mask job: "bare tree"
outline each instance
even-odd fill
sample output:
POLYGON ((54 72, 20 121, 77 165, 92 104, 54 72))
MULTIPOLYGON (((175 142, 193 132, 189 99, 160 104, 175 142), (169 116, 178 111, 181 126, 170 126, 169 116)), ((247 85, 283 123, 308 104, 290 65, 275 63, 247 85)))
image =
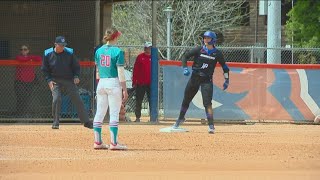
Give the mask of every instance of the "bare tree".
MULTIPOLYGON (((173 14, 172 29, 172 46, 193 46, 201 44, 201 36, 205 31, 210 30, 218 32, 222 32, 228 28, 239 26, 243 18, 248 15, 242 12, 243 5, 246 0, 230 0, 226 1, 220 0, 164 0, 162 1, 157 1, 157 32, 157 45, 161 47, 165 47, 166 43, 166 24, 167 20, 165 12, 163 11, 167 6, 171 6, 175 10, 173 14)), ((127 1, 119 3, 115 3, 113 7, 113 24, 124 34, 120 41, 121 44, 126 45, 140 45, 147 40, 151 40, 152 9, 150 0, 137 0, 135 1, 127 1)), ((184 48, 174 48, 172 51, 172 57, 176 59, 180 59, 185 50, 184 48)), ((161 48, 159 53, 164 54, 165 48, 161 48)))

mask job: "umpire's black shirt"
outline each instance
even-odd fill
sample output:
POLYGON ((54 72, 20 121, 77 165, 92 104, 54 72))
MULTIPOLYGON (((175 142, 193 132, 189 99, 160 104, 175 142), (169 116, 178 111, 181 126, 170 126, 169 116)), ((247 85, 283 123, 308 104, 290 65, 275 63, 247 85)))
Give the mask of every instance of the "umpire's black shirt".
POLYGON ((60 79, 72 80, 80 75, 80 65, 76 57, 73 53, 73 49, 65 47, 64 51, 61 53, 55 53, 54 48, 50 48, 46 50, 45 50, 41 69, 43 72, 45 76, 46 81, 49 82, 57 78, 60 79))

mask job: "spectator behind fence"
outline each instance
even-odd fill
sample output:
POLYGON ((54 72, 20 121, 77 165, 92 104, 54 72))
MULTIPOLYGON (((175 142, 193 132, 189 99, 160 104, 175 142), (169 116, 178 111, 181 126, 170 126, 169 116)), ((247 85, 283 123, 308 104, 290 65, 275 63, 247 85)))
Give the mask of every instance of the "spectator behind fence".
POLYGON ((134 64, 132 81, 132 85, 136 92, 136 99, 135 114, 136 118, 135 122, 140 122, 142 105, 145 93, 147 96, 149 104, 149 110, 150 108, 150 100, 151 70, 151 51, 152 43, 150 42, 145 42, 144 47, 144 52, 143 52, 138 55, 134 64))
POLYGON ((70 97, 72 102, 75 106, 79 117, 81 122, 84 123, 84 127, 91 129, 93 128, 93 122, 89 120, 89 116, 87 111, 85 109, 84 104, 80 97, 77 85, 80 81, 79 77, 80 73, 80 66, 79 62, 73 52, 73 49, 65 47, 67 44, 63 36, 58 36, 55 40, 54 47, 48 49, 44 51, 44 55, 43 62, 41 69, 45 76, 45 78, 52 93, 53 100, 52 102, 52 106, 53 122, 52 129, 59 129, 59 122, 61 107, 61 87, 65 88, 66 92, 70 97))
POLYGON ((16 68, 15 83, 16 105, 16 115, 20 116, 25 114, 26 112, 25 110, 30 102, 29 98, 32 92, 34 83, 34 82, 36 82, 35 66, 25 65, 31 62, 40 62, 41 60, 41 56, 31 55, 29 54, 30 50, 29 46, 25 45, 22 45, 20 50, 20 54, 16 56, 16 59, 19 63, 16 68))

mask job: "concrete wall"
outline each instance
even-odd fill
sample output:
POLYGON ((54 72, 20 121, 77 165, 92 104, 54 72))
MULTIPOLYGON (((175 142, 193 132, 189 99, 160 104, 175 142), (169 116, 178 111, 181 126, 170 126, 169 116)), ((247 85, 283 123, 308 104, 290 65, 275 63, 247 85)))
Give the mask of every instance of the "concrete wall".
MULTIPOLYGON (((249 1, 250 7, 250 25, 248 26, 241 26, 233 28, 226 29, 223 33, 225 42, 227 44, 245 46, 252 46, 256 44, 256 43, 263 44, 265 47, 267 44, 267 16, 265 15, 259 15, 259 0, 247 0, 248 3, 249 1)), ((285 26, 282 26, 282 34, 281 32, 282 37, 282 41, 281 45, 284 46, 286 45, 286 37, 284 31, 285 26)), ((283 12, 286 9, 282 9, 283 12)))

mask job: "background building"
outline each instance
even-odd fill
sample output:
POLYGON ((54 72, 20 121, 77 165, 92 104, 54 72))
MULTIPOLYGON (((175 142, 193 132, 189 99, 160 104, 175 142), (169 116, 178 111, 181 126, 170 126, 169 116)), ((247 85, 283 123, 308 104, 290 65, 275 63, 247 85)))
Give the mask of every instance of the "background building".
MULTIPOLYGON (((0 12, 0 21, 3 22, 0 28, 0 59, 11 59, 15 57, 21 44, 26 44, 30 45, 33 54, 42 54, 44 49, 53 45, 54 38, 58 35, 64 35, 69 43, 69 46, 74 48, 77 55, 83 60, 92 59, 94 47, 99 44, 105 29, 112 24, 112 4, 125 0, 109 0, 91 1, 73 0, 45 1, 33 1, 21 0, 19 1, 1 1, 0 12)), ((226 29, 222 33, 225 45, 248 46, 252 46, 257 45, 262 46, 266 46, 267 23, 267 19, 265 15, 259 15, 259 0, 249 0, 243 6, 243 13, 251 12, 243 20, 243 25, 232 29, 226 29)), ((291 3, 282 3, 282 24, 285 24, 286 14, 291 9, 291 3)), ((282 46, 286 45, 284 33, 282 33, 282 46)))

